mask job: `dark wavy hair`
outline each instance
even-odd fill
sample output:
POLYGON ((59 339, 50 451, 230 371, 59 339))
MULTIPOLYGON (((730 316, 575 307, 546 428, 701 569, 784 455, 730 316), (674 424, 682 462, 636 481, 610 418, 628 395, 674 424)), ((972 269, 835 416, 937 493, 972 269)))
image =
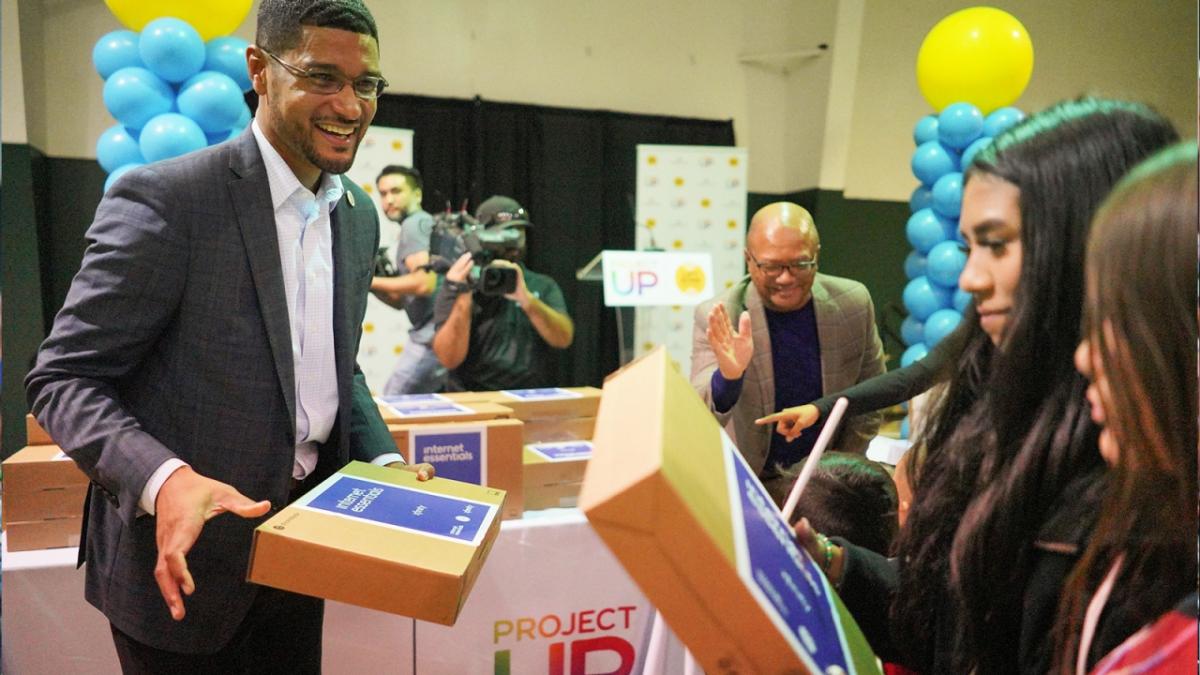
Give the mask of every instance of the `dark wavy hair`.
MULTIPOLYGON (((914 472, 914 504, 898 542, 901 587, 892 609, 894 633, 901 647, 920 651, 909 655, 911 664, 926 668, 931 665, 929 628, 955 602, 960 610, 952 645, 956 670, 985 673, 1017 671, 1024 589, 1027 581, 1033 538, 1068 482, 1099 465, 1095 432, 1084 403, 1085 380, 1073 369, 1073 352, 1078 342, 1083 292, 1083 255, 1088 227, 1098 205, 1121 176, 1144 157, 1179 138, 1168 120, 1142 104, 1084 98, 1061 103, 1034 115, 1000 135, 974 158, 965 181, 984 175, 1003 180, 1019 188, 1022 264, 1012 312, 999 348, 991 348, 981 330, 972 336, 923 436, 925 460, 914 472)), ((972 311, 963 321, 978 322, 972 311)))
POLYGON ((1097 526, 1084 554, 1069 578, 1055 632, 1057 672, 1073 673, 1083 615, 1089 600, 1119 556, 1122 568, 1107 604, 1135 625, 1147 625, 1196 588, 1197 458, 1197 352, 1196 261, 1191 249, 1197 234, 1197 145, 1195 141, 1177 145, 1148 159, 1121 182, 1098 212, 1088 244, 1084 330, 1093 362, 1098 361, 1110 384, 1111 401, 1106 401, 1106 423, 1120 451, 1110 472, 1097 526))
MULTIPOLYGON (((814 529, 826 535, 843 537, 884 556, 889 552, 898 529, 898 498, 895 482, 883 465, 855 453, 828 452, 823 454, 796 506, 792 519, 794 525, 802 516, 807 518, 814 529)), ((780 471, 782 480, 771 481, 773 499, 782 506, 808 458, 780 471)))
POLYGON ((257 45, 278 54, 298 46, 304 26, 339 29, 371 36, 378 44, 378 31, 372 14, 361 0, 262 0, 258 10, 255 41, 257 45))

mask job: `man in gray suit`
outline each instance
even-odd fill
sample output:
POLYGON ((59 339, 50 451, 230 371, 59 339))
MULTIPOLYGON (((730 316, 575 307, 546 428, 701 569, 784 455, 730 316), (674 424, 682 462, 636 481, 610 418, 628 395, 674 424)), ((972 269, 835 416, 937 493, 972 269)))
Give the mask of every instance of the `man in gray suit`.
MULTIPOLYGON (((779 467, 788 467, 809 454, 817 434, 815 429, 790 442, 767 426, 755 425, 755 420, 784 407, 802 404, 874 376, 885 371, 884 354, 874 319, 873 305, 867 289, 859 282, 818 273, 819 235, 809 212, 794 203, 780 202, 763 207, 753 216, 747 236, 745 255, 750 274, 726 293, 695 308, 691 383, 733 438, 745 458, 765 483, 777 479, 779 467)), ((842 451, 862 453, 880 425, 878 413, 848 419, 834 445, 842 451)))
MULTIPOLYGON (((252 127, 231 142, 130 172, 112 186, 97 209, 81 268, 26 383, 32 410, 51 435, 92 480, 80 557, 87 560, 85 596, 108 617, 124 672, 318 672, 320 668, 322 603, 317 599, 245 583, 253 528, 268 515, 354 458, 394 466, 402 462, 354 361, 380 232, 370 197, 340 175, 350 167, 386 83, 379 73, 377 30, 362 0, 262 0, 255 44, 247 50, 249 74, 260 103, 252 127)), ((430 466, 410 467, 428 477, 430 466)))

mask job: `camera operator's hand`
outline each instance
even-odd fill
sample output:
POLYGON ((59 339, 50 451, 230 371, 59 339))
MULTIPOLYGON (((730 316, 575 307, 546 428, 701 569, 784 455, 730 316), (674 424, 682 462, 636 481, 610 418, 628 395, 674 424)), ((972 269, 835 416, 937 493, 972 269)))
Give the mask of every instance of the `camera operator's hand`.
POLYGON ((473 265, 471 254, 469 252, 461 255, 450 267, 446 274, 447 281, 458 283, 466 283, 473 265))
POLYGON ((522 309, 526 309, 532 298, 529 293, 525 282, 522 268, 517 264, 507 260, 500 259, 492 262, 492 266, 509 268, 515 270, 516 276, 516 289, 503 297, 517 302, 522 309))

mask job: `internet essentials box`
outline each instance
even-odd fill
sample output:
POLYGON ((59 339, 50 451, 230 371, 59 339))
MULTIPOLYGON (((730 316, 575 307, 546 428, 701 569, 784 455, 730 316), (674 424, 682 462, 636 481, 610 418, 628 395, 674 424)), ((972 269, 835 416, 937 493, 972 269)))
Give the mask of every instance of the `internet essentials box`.
POLYGON ((497 535, 505 493, 500 490, 437 478, 419 483, 415 473, 354 461, 256 528, 247 578, 251 582, 446 625, 453 625, 497 535))
POLYGON ((494 487, 505 491, 507 496, 502 514, 504 519, 521 519, 523 512, 523 480, 522 453, 523 423, 513 418, 439 424, 388 425, 390 434, 408 463, 428 462, 434 466, 438 477, 494 487))
POLYGON ((525 508, 530 510, 576 506, 585 469, 592 453, 592 443, 588 441, 559 441, 527 444, 524 449, 524 490, 525 508))
POLYGON ((8 551, 22 551, 46 548, 79 546, 83 509, 89 481, 85 474, 55 445, 30 445, 15 453, 3 462, 3 528, 7 533, 8 551))
POLYGON ((593 527, 707 673, 879 673, 878 665, 863 635, 816 564, 794 542, 791 530, 746 462, 686 380, 672 367, 665 349, 660 348, 611 376, 604 386, 593 442, 593 454, 586 471, 579 503, 593 527))

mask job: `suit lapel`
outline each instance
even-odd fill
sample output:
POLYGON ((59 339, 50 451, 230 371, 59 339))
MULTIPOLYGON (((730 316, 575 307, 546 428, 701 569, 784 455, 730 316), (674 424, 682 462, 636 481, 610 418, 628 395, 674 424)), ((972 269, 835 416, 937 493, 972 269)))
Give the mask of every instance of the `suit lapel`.
POLYGON ((835 333, 836 327, 837 309, 832 302, 819 274, 814 281, 811 293, 820 347, 820 354, 822 378, 822 395, 835 391, 830 385, 831 373, 831 366, 837 363, 835 356, 840 346, 835 333))
MULTIPOLYGON (((764 410, 772 413, 775 409, 775 391, 773 357, 769 331, 764 308, 760 296, 752 283, 746 287, 745 306, 750 315, 754 347, 754 357, 751 361, 749 368, 754 384, 758 386, 764 410)), ((735 327, 738 320, 737 317, 732 317, 735 327)))
POLYGON ((350 192, 347 186, 345 195, 331 214, 332 254, 334 263, 333 310, 333 329, 336 369, 339 385, 339 401, 344 409, 349 393, 341 391, 341 383, 349 382, 354 357, 351 337, 354 333, 350 323, 352 315, 350 309, 355 306, 351 297, 352 279, 348 278, 353 269, 352 260, 355 217, 348 196, 350 192))
POLYGON ((268 179, 253 133, 248 128, 235 145, 231 155, 230 168, 234 175, 228 185, 237 220, 242 236, 279 382, 286 405, 294 437, 294 422, 296 414, 294 367, 291 343, 291 333, 275 218, 268 179))

